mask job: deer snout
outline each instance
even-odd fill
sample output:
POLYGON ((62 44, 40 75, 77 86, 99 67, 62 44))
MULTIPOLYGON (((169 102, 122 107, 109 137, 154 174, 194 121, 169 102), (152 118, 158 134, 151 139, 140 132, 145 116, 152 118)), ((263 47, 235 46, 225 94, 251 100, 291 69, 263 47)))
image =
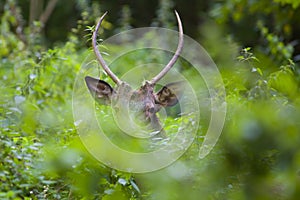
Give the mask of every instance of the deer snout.
POLYGON ((154 105, 150 103, 146 103, 145 108, 146 121, 147 120, 151 119, 151 118, 155 113, 156 112, 155 105, 154 105))

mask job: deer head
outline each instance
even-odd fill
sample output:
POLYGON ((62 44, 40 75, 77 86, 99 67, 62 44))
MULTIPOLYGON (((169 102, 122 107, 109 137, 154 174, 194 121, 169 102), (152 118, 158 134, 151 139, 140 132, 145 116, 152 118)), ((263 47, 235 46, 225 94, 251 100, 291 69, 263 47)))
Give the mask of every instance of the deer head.
MULTIPOLYGON (((130 85, 118 78, 108 67, 97 47, 97 33, 102 21, 107 13, 107 12, 101 17, 95 28, 92 38, 92 44, 94 52, 98 61, 106 73, 116 84, 115 90, 111 85, 104 81, 88 76, 85 77, 85 81, 88 88, 93 97, 101 104, 111 104, 118 114, 118 116, 122 116, 126 119, 129 114, 129 112, 134 113, 134 117, 147 124, 147 128, 153 130, 155 134, 159 133, 160 137, 164 135, 160 122, 156 113, 163 107, 173 106, 178 103, 178 100, 182 94, 183 90, 183 82, 178 82, 170 83, 164 86, 157 92, 153 90, 158 81, 162 79, 175 63, 181 53, 183 46, 183 31, 181 22, 178 13, 175 11, 178 23, 179 31, 179 40, 177 49, 171 60, 167 64, 162 71, 149 81, 147 81, 137 90, 133 90, 130 85)), ((127 122, 127 127, 133 126, 131 123, 127 122)))

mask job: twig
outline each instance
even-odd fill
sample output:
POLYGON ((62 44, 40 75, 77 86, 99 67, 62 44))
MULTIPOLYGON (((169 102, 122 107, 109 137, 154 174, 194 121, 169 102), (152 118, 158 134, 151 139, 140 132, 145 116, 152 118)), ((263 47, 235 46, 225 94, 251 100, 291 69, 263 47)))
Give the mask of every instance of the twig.
POLYGON ((41 15, 39 20, 42 24, 43 27, 47 22, 54 9, 56 5, 58 0, 50 0, 47 5, 45 10, 41 15))

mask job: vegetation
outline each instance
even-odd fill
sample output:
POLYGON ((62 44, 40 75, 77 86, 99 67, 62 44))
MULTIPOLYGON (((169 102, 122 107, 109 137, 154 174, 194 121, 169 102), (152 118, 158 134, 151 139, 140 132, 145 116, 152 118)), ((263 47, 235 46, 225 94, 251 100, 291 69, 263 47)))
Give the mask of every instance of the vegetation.
MULTIPOLYGON (((136 1, 121 5, 113 1, 97 3, 99 1, 56 1, 56 7, 45 22, 30 20, 29 4, 35 1, 6 0, 0 2, 1 31, 0 40, 0 161, 0 199, 160 199, 297 199, 300 195, 300 98, 299 37, 299 2, 287 0, 260 0, 190 1, 196 4, 179 1, 164 0, 156 1, 136 1), (201 112, 200 128, 195 141, 188 150, 180 159, 170 166, 158 171, 144 174, 132 174, 118 171, 105 166, 90 155, 81 142, 75 127, 72 112, 72 95, 74 82, 83 60, 91 54, 90 43, 91 31, 97 17, 105 10, 111 10, 110 15, 103 24, 105 35, 132 27, 150 24, 174 28, 173 11, 174 7, 180 14, 187 34, 193 37, 203 45, 216 63, 222 76, 226 91, 227 114, 223 132, 216 146, 210 154, 203 159, 198 158, 199 150, 210 116, 209 112, 201 112), (77 9, 81 15, 76 15, 71 8, 77 9)), ((150 53, 138 52, 124 61, 122 73, 135 64, 137 57, 141 59, 150 53)), ((188 63, 181 61, 182 65, 180 69, 186 75, 193 75, 188 63)), ((167 126, 178 123, 178 118, 167 119, 167 126)), ((110 47, 116 51, 125 47, 110 47)), ((50 0, 45 2, 44 11, 50 0)), ((34 9, 30 12, 42 12, 34 9)))

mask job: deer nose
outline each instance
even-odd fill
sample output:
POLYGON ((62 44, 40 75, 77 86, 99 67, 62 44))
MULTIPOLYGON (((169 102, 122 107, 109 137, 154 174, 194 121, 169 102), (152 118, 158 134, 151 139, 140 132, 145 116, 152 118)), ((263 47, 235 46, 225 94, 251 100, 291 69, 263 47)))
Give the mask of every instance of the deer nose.
POLYGON ((155 112, 155 108, 151 103, 147 103, 145 106, 145 110, 146 118, 149 119, 155 112))

